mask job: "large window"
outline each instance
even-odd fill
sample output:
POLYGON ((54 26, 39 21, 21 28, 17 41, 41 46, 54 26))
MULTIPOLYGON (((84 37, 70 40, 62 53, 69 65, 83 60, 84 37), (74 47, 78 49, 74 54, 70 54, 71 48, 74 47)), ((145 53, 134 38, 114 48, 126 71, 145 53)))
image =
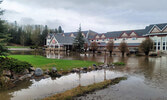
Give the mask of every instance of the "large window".
POLYGON ((158 50, 160 50, 160 42, 158 42, 158 50))
POLYGON ((137 38, 135 37, 133 37, 132 40, 137 40, 137 38))

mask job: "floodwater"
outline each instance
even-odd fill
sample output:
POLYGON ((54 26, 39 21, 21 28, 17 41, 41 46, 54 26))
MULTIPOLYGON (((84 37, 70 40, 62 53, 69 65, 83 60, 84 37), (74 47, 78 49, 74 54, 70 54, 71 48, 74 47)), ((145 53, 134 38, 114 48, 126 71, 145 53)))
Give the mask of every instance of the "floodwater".
POLYGON ((123 76, 127 74, 125 74, 118 72, 106 70, 106 73, 105 70, 100 70, 96 71, 93 71, 86 73, 79 74, 75 73, 64 76, 63 76, 59 78, 54 79, 50 78, 38 80, 25 81, 17 85, 19 86, 10 90, 0 92, 0 100, 28 100, 41 99, 45 97, 50 96, 57 93, 63 92, 63 91, 71 89, 78 86, 79 84, 83 86, 104 81, 104 79, 112 79, 118 77, 119 77, 123 76))
MULTIPOLYGON (((69 89, 73 88, 79 85, 79 84, 84 85, 93 84, 91 83, 103 81, 105 77, 108 79, 112 79, 119 76, 125 76, 125 75, 129 78, 126 80, 122 81, 118 84, 114 85, 102 90, 100 90, 88 95, 76 98, 76 99, 87 100, 142 100, 167 100, 167 56, 165 55, 161 57, 138 57, 133 55, 131 56, 122 58, 122 57, 118 55, 111 57, 103 55, 105 54, 100 54, 93 56, 90 54, 81 54, 81 55, 74 53, 69 54, 63 53, 45 53, 46 58, 59 59, 71 59, 86 60, 100 62, 105 62, 109 63, 119 61, 125 62, 127 66, 120 68, 116 68, 113 70, 107 70, 106 75, 104 74, 104 70, 88 72, 89 73, 82 73, 81 75, 75 74, 77 73, 67 75, 59 78, 53 79, 49 78, 40 80, 36 80, 26 81, 21 83, 15 88, 11 90, 5 91, 1 91, 0 94, 0 99, 5 100, 22 100, 39 99, 53 94, 62 92, 69 89)), ((24 52, 24 54, 28 54, 26 53, 24 52)))

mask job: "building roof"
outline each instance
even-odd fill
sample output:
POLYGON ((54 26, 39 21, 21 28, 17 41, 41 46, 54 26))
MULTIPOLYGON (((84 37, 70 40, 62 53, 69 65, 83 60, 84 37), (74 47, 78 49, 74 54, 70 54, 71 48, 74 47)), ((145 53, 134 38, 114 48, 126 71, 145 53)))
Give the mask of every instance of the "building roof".
MULTIPOLYGON (((74 34, 74 36, 77 36, 78 32, 67 32, 63 34, 66 36, 70 36, 70 34, 74 34)), ((89 31, 80 31, 86 36, 88 32, 89 31)))
POLYGON ((146 26, 145 31, 146 34, 150 34, 148 33, 155 27, 153 26, 157 26, 160 30, 161 32, 167 25, 167 23, 162 23, 160 24, 152 24, 148 26, 146 26))
POLYGON ((59 44, 68 45, 68 44, 72 45, 74 42, 74 38, 72 37, 66 37, 61 35, 63 34, 57 34, 53 37, 55 37, 59 44))
POLYGON ((125 33, 128 35, 129 35, 133 32, 134 32, 138 35, 136 36, 143 36, 145 33, 145 29, 140 29, 136 30, 132 30, 118 31, 108 32, 104 34, 106 37, 107 38, 117 38, 121 37, 122 34, 125 33))

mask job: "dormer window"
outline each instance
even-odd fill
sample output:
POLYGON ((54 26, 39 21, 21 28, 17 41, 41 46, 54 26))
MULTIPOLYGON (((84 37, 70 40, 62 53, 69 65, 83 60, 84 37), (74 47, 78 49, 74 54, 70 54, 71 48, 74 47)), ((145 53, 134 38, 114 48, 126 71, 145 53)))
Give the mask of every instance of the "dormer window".
POLYGON ((105 38, 105 37, 104 33, 101 37, 101 38, 105 38))
POLYGON ((120 36, 123 37, 128 37, 127 33, 124 33, 120 36))

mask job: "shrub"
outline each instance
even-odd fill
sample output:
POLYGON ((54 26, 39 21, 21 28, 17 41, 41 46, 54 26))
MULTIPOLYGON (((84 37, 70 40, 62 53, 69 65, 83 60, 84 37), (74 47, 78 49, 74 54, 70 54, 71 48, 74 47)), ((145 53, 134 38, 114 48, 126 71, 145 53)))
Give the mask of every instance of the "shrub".
POLYGON ((3 70, 9 70, 16 73, 20 73, 26 69, 30 69, 28 68, 32 67, 32 65, 26 62, 17 60, 18 59, 4 57, 0 57, 0 63, 1 61, 0 66, 1 74, 3 70))

